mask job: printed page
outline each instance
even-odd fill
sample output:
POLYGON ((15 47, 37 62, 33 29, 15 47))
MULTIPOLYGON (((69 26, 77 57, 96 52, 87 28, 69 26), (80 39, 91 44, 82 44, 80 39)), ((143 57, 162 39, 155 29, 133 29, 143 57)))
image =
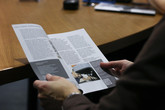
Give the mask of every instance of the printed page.
POLYGON ((49 73, 53 75, 56 75, 64 77, 73 82, 77 85, 76 81, 75 80, 72 75, 68 75, 67 71, 68 71, 66 66, 62 59, 59 59, 59 57, 56 51, 45 32, 41 26, 36 24, 15 24, 17 25, 12 25, 12 26, 23 49, 31 66, 36 74, 40 80, 46 80, 45 76, 48 72, 49 73))
POLYGON ((96 45, 92 40, 84 29, 80 29, 74 31, 57 34, 54 34, 48 35, 50 39, 50 40, 56 49, 59 55, 64 61, 64 62, 67 66, 68 69, 75 79, 84 93, 87 93, 104 89, 115 86, 115 78, 112 76, 108 74, 103 70, 102 70, 100 66, 100 62, 107 62, 107 60, 103 54, 101 52, 96 45))
POLYGON ((50 39, 50 40, 56 49, 61 58, 65 61, 67 65, 72 65, 87 62, 93 61, 98 59, 102 59, 105 62, 107 62, 107 60, 103 54, 101 52, 93 41, 84 29, 80 29, 78 30, 57 34, 52 34, 48 35, 50 39))
POLYGON ((49 40, 48 37, 43 29, 40 25, 34 24, 15 24, 17 25, 12 25, 15 32, 26 55, 29 62, 39 61, 42 60, 49 59, 53 59, 58 58, 58 57, 49 40))

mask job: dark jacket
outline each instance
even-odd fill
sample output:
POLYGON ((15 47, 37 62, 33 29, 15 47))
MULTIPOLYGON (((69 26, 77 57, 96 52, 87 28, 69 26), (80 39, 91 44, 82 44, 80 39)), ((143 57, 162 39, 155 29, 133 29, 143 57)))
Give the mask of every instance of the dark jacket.
POLYGON ((64 110, 165 110, 165 16, 156 26, 153 32, 136 59, 133 65, 125 71, 124 75, 118 80, 115 89, 109 94, 103 97, 98 104, 95 104, 88 100, 85 96, 81 95, 76 95, 69 98, 64 101, 63 106, 64 110))

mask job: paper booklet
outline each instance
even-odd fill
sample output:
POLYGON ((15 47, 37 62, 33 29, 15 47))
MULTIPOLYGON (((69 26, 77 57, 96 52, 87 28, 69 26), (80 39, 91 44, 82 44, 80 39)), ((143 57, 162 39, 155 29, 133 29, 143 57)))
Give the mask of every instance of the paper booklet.
POLYGON ((47 35, 44 30, 40 25, 34 24, 14 24, 12 26, 22 47, 31 66, 33 70, 37 76, 40 80, 46 80, 45 75, 48 73, 59 76, 63 77, 74 83, 78 88, 82 89, 84 94, 109 88, 115 86, 116 78, 105 72, 100 66, 100 62, 107 62, 107 59, 105 57, 98 48, 84 29, 81 29, 69 32, 54 34, 47 35))

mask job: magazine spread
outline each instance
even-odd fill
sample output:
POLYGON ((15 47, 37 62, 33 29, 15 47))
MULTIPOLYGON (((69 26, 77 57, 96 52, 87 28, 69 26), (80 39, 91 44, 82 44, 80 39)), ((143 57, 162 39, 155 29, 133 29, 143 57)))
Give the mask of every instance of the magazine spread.
POLYGON ((100 66, 100 62, 107 62, 107 59, 105 57, 98 48, 84 29, 81 29, 69 32, 54 34, 47 35, 43 28, 40 25, 36 24, 14 24, 12 26, 22 47, 29 62, 33 70, 37 76, 40 80, 46 80, 45 75, 48 73, 59 76, 63 77, 74 83, 78 88, 82 89, 84 94, 109 88, 115 86, 116 79, 112 76, 103 70, 100 66))

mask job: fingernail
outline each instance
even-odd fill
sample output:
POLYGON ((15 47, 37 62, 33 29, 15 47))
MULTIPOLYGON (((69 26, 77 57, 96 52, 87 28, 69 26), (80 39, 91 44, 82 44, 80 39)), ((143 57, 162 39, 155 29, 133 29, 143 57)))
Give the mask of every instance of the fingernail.
POLYGON ((47 74, 47 79, 49 79, 53 76, 51 74, 47 74))

